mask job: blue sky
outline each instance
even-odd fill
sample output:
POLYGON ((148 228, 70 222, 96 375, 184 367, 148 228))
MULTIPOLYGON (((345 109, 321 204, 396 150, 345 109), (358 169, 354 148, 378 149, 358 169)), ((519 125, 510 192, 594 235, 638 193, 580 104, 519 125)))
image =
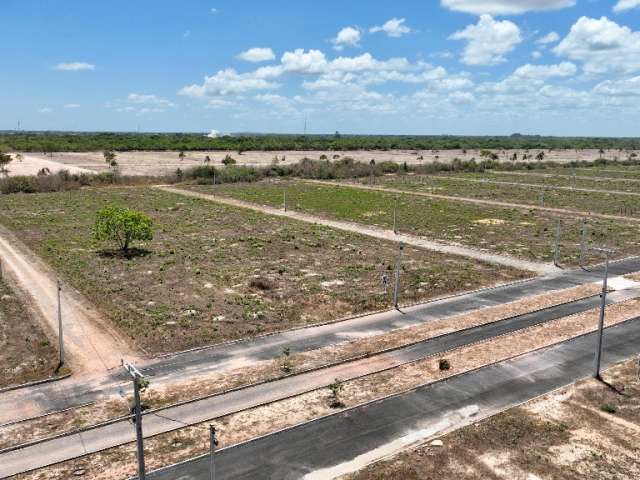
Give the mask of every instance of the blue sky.
POLYGON ((640 0, 397 0, 393 2, 364 0, 272 0, 268 1, 212 0, 112 0, 105 2, 78 0, 0 0, 4 40, 0 45, 3 74, 0 78, 0 129, 14 129, 20 120, 22 129, 90 130, 302 132, 306 117, 309 132, 416 134, 528 134, 638 136, 640 88, 640 0))

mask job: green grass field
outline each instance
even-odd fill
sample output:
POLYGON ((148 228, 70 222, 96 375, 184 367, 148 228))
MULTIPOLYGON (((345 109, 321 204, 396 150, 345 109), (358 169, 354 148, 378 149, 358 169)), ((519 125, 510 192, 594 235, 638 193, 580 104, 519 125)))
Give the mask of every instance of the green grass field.
MULTIPOLYGON (((418 235, 431 239, 461 244, 497 253, 512 255, 530 260, 552 261, 556 223, 560 220, 563 230, 561 245, 561 261, 567 265, 574 265, 578 263, 581 220, 573 215, 561 215, 517 208, 489 207, 415 196, 362 190, 345 187, 320 186, 301 182, 272 183, 214 186, 192 186, 197 191, 220 194, 252 202, 280 207, 286 189, 289 208, 324 216, 392 229, 394 205, 398 197, 398 223, 401 231, 418 235)), ((625 256, 638 253, 640 225, 606 220, 591 219, 589 230, 589 241, 596 245, 606 244, 617 249, 617 256, 625 256)))
MULTIPOLYGON (((380 279, 384 272, 392 279, 390 269, 397 257, 397 245, 367 237, 180 196, 145 187, 89 189, 60 193, 4 196, 0 221, 14 232, 110 318, 118 328, 145 349, 155 352, 165 352, 319 322, 388 307, 391 302, 391 292, 384 294, 380 279), (155 239, 143 245, 145 254, 128 259, 113 255, 108 246, 92 240, 91 229, 97 209, 108 203, 130 206, 148 213, 156 223, 155 239)), ((409 248, 404 255, 401 300, 411 302, 525 277, 528 273, 466 259, 409 248)))
MULTIPOLYGON (((488 200, 529 205, 568 209, 593 213, 618 215, 623 214, 633 217, 640 217, 640 196, 619 195, 607 193, 546 189, 543 184, 534 187, 464 181, 453 176, 440 177, 432 176, 399 176, 393 175, 376 178, 373 186, 405 190, 409 192, 420 192, 468 198, 488 200)), ((363 179, 358 182, 365 185, 370 185, 369 179, 363 179)))

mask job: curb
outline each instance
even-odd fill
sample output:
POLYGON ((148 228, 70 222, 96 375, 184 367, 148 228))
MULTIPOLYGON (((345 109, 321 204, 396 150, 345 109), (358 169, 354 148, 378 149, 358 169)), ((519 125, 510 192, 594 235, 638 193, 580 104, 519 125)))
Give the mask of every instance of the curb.
POLYGON ((43 379, 16 385, 11 385, 6 387, 0 388, 0 394, 20 389, 54 382, 62 380, 71 377, 72 373, 68 373, 61 376, 54 376, 43 379))

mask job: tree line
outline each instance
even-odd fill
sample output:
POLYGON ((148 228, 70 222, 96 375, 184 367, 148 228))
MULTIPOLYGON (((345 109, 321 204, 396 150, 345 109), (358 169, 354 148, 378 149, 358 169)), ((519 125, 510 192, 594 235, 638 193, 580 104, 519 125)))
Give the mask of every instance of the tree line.
POLYGON ((84 133, 62 132, 0 132, 0 151, 50 152, 87 151, 152 151, 233 151, 237 152, 261 150, 266 151, 293 150, 301 151, 390 150, 401 149, 413 151, 463 149, 487 150, 504 149, 567 149, 640 150, 640 138, 553 137, 515 135, 509 136, 422 136, 400 135, 342 135, 337 132, 332 135, 238 135, 209 138, 205 134, 189 133, 84 133))

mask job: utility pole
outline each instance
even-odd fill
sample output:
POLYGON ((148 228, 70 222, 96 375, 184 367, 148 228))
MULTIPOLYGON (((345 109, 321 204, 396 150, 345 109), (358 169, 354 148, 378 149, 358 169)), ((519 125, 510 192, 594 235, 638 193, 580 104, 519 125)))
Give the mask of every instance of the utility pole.
POLYGON ((396 196, 395 199, 393 214, 393 230, 394 234, 398 235, 397 222, 397 212, 398 200, 398 196, 396 196))
POLYGON ((601 253, 605 254, 605 266, 601 298, 601 304, 598 325, 594 371, 594 378, 601 380, 601 363, 602 351, 603 335, 605 315, 607 291, 609 257, 614 251, 603 248, 592 248, 592 250, 601 253))
POLYGON ((581 236, 580 253, 580 267, 584 269, 585 258, 585 254, 587 239, 587 219, 585 218, 582 222, 581 236))
POLYGON ((400 279, 400 275, 402 255, 404 247, 404 243, 400 243, 398 257, 396 267, 395 277, 394 296, 393 295, 394 308, 398 309, 399 301, 400 279))
POLYGON ((135 407, 134 418, 136 433, 138 468, 138 480, 146 480, 143 439, 142 424, 142 414, 140 398, 140 380, 144 380, 144 377, 137 368, 132 365, 123 363, 122 365, 132 378, 133 382, 135 407))
POLYGON ((561 224, 560 220, 557 221, 556 232, 555 245, 554 260, 554 264, 556 267, 560 267, 559 261, 560 251, 561 226, 561 224))
POLYGON ((284 212, 287 212, 287 203, 286 190, 283 190, 283 206, 284 212))
POLYGON ((209 461, 210 465, 209 470, 210 475, 209 476, 209 480, 215 480, 215 465, 214 461, 215 447, 218 446, 218 441, 216 438, 216 427, 210 424, 209 426, 210 434, 210 448, 209 461))
POLYGON ((62 319, 61 300, 61 292, 62 288, 61 281, 57 279, 57 314, 58 318, 59 338, 59 366, 61 367, 64 363, 64 352, 63 329, 62 319))

